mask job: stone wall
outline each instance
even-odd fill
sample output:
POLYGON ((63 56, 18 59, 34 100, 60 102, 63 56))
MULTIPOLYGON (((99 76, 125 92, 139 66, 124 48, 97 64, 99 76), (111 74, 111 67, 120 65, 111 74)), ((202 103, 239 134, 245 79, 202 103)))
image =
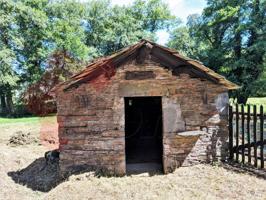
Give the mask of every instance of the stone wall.
POLYGON ((89 83, 82 84, 77 88, 66 91, 61 90, 57 92, 57 100, 60 146, 60 167, 63 173, 77 171, 87 169, 100 169, 112 174, 121 175, 126 173, 125 154, 124 109, 124 97, 143 96, 162 96, 163 120, 163 165, 165 174, 172 171, 177 167, 189 165, 202 162, 208 162, 221 159, 225 159, 227 146, 227 104, 228 100, 227 89, 210 81, 197 78, 192 78, 187 74, 173 75, 171 71, 161 66, 157 63, 148 60, 143 64, 139 65, 131 61, 118 68, 115 75, 109 79, 103 75, 99 76, 89 83), (130 72, 134 73, 129 75, 130 72))

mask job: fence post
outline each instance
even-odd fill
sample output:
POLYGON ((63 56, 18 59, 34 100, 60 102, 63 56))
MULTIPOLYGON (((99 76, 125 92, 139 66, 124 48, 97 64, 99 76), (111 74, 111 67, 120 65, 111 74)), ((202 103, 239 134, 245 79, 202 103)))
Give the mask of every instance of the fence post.
POLYGON ((245 121, 244 106, 242 103, 241 108, 241 123, 242 121, 241 125, 242 141, 242 149, 241 154, 242 152, 242 163, 246 162, 245 161, 245 127, 244 125, 245 121))
POLYGON ((229 106, 229 160, 233 160, 233 155, 234 157, 233 150, 233 110, 232 106, 229 106))
POLYGON ((236 152, 235 150, 236 154, 236 162, 240 161, 239 160, 239 115, 238 104, 236 104, 236 146, 235 148, 236 152))
POLYGON ((263 107, 261 104, 260 109, 260 140, 261 144, 260 149, 260 156, 261 164, 261 168, 264 168, 264 130, 263 132, 264 126, 264 118, 263 107))
POLYGON ((257 126, 256 128, 257 122, 257 116, 256 105, 254 105, 253 108, 253 134, 254 150, 254 166, 257 167, 257 128, 256 130, 257 126))
POLYGON ((250 117, 251 119, 250 114, 250 105, 246 105, 248 106, 247 109, 247 132, 248 148, 248 163, 251 164, 251 144, 250 129, 250 117))

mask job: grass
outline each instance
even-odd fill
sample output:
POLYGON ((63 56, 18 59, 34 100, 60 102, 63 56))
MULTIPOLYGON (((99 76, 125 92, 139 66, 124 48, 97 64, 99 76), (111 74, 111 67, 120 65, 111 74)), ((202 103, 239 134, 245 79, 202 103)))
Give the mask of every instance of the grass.
POLYGON ((257 106, 262 105, 263 105, 263 106, 266 110, 266 97, 261 97, 259 98, 249 98, 247 104, 255 105, 259 105, 257 106))
POLYGON ((51 115, 53 116, 41 117, 31 117, 15 118, 6 118, 0 117, 0 124, 4 124, 17 123, 39 123, 41 121, 45 121, 49 122, 50 121, 54 121, 55 115, 51 115))
POLYGON ((38 123, 40 119, 40 117, 31 117, 15 118, 2 118, 1 116, 0 120, 0 124, 9 123, 20 123, 18 122, 25 123, 38 123))
MULTIPOLYGON (((251 107, 251 114, 253 111, 253 105, 256 105, 257 109, 257 114, 260 110, 260 106, 262 105, 264 110, 263 110, 265 115, 266 111, 266 97, 257 97, 255 98, 249 98, 245 106, 244 107, 244 111, 247 112, 248 108, 247 110, 247 105, 250 105, 251 107)), ((236 103, 232 100, 234 99, 230 99, 230 104, 233 105, 236 103)), ((239 112, 241 110, 240 106, 239 108, 239 112)), ((235 107, 234 105, 233 107, 235 107)))
MULTIPOLYGON (((256 105, 258 106, 263 105, 266 109, 266 97, 251 97, 253 98, 249 98, 246 104, 252 105, 256 105)), ((230 99, 230 103, 235 103, 237 102, 232 99, 230 99)))

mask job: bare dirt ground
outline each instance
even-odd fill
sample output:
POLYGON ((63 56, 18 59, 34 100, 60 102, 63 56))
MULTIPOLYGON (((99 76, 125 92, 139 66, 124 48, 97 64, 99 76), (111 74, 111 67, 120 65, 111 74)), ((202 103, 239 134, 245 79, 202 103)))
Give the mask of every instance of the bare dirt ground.
MULTIPOLYGON (((43 142, 35 142, 41 138, 40 131, 43 130, 40 123, 9 123, 7 124, 0 124, 0 199, 21 199, 61 199, 127 199, 213 199, 259 199, 266 200, 266 180, 246 173, 239 173, 221 166, 203 165, 204 164, 191 167, 185 167, 177 169, 174 173, 166 175, 159 174, 151 176, 147 174, 143 174, 121 177, 97 177, 93 172, 70 176, 68 180, 58 181, 58 164, 46 166, 43 156, 45 151, 52 146, 43 145, 43 142), (10 144, 10 137, 16 142, 19 141, 17 145, 10 144), (24 134, 22 141, 19 140, 21 134, 24 134)), ((49 145, 57 142, 48 140, 49 145)), ((55 127, 52 120, 51 127, 55 127)), ((48 132, 52 130, 47 129, 48 132)))

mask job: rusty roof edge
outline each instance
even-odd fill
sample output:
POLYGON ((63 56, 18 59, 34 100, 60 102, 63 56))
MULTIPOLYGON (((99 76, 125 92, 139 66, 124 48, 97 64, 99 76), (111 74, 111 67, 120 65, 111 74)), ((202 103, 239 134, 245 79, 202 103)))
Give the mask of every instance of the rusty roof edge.
POLYGON ((217 73, 213 70, 207 67, 201 62, 197 60, 189 58, 179 54, 179 52, 175 50, 158 44, 147 40, 144 40, 149 42, 155 46, 164 50, 165 50, 170 53, 174 56, 182 60, 183 60, 191 65, 213 77, 213 78, 217 80, 217 82, 223 85, 229 90, 233 90, 241 88, 241 87, 234 83, 228 80, 223 76, 217 73), (220 82, 220 78, 221 79, 226 82, 222 83, 220 82), (190 62, 195 62, 198 64, 192 63, 190 62), (200 65, 200 67, 198 66, 196 65, 200 65), (212 73, 214 74, 209 74, 212 73))
POLYGON ((128 50, 133 49, 144 44, 145 43, 143 39, 143 42, 139 42, 135 44, 121 49, 108 56, 104 56, 100 58, 96 58, 95 60, 92 60, 92 62, 88 64, 88 66, 80 72, 70 77, 73 78, 74 78, 78 76, 87 70, 94 65, 99 64, 101 61, 102 63, 108 60, 113 59, 118 56, 122 54, 128 50))
POLYGON ((73 86, 71 85, 75 85, 79 83, 82 83, 84 78, 85 80, 88 75, 88 74, 95 70, 99 67, 101 67, 106 64, 109 63, 110 63, 116 58, 123 55, 123 54, 127 52, 130 56, 131 52, 137 49, 146 43, 146 41, 142 41, 128 47, 126 47, 107 57, 102 57, 104 58, 100 60, 93 63, 87 67, 79 73, 71 77, 69 81, 64 82, 62 85, 66 85, 63 90, 67 90, 73 86), (86 73, 83 76, 79 77, 82 73, 86 73), (87 71, 91 68, 93 69, 91 71, 87 71), (75 78, 77 78, 76 80, 72 80, 75 78), (93 67, 95 68, 92 68, 93 67))
POLYGON ((200 61, 193 59, 180 55, 178 51, 169 48, 158 44, 154 42, 150 41, 146 39, 142 39, 141 41, 133 45, 124 48, 111 55, 97 59, 96 61, 89 64, 85 69, 78 73, 72 76, 69 80, 62 83, 58 85, 59 86, 52 90, 55 91, 65 85, 64 90, 68 89, 69 88, 74 84, 75 85, 79 83, 82 83, 84 79, 85 80, 88 75, 100 67, 108 63, 110 63, 121 56, 126 54, 130 55, 136 50, 142 46, 146 43, 149 43, 156 47, 168 52, 168 53, 177 58, 182 60, 188 64, 191 65, 201 71, 212 77, 216 80, 217 80, 217 83, 223 85, 229 90, 239 89, 241 87, 236 84, 228 80, 223 76, 217 73, 211 69, 203 65, 200 61))
POLYGON ((216 79, 218 82, 219 83, 226 86, 229 90, 239 89, 241 87, 236 84, 228 80, 223 76, 217 73, 213 70, 207 67, 200 62, 198 62, 195 60, 190 60, 192 61, 187 61, 187 62, 196 67, 200 70, 201 70, 205 72, 209 75, 216 79), (196 64, 192 62, 197 62, 196 64), (220 82, 223 81, 225 82, 220 82))

